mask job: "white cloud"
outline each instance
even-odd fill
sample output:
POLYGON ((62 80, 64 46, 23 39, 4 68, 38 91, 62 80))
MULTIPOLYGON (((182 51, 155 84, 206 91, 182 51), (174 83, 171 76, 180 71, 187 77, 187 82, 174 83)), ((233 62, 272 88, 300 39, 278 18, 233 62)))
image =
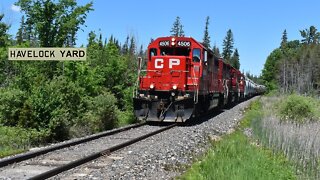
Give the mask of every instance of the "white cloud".
POLYGON ((11 10, 15 12, 20 12, 21 8, 20 10, 20 7, 13 4, 11 6, 11 10))

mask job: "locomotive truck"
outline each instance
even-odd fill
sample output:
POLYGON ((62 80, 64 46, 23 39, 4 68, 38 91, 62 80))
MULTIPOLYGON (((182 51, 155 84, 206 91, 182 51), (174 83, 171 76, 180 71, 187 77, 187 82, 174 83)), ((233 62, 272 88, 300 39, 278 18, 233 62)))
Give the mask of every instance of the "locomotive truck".
POLYGON ((139 120, 156 121, 184 122, 192 116, 196 116, 217 107, 222 107, 228 104, 239 102, 246 98, 250 98, 259 92, 263 92, 264 87, 256 84, 245 76, 238 70, 228 64, 221 58, 216 57, 213 52, 191 37, 160 37, 148 45, 146 68, 142 70, 142 61, 140 57, 139 61, 137 87, 135 90, 133 99, 135 115, 139 120))

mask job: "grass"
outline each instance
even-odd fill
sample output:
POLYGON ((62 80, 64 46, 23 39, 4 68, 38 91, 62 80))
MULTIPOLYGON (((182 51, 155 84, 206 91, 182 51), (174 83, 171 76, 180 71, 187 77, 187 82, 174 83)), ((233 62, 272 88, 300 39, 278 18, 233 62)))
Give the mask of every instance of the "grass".
POLYGON ((254 141, 243 134, 242 129, 251 124, 252 119, 261 119, 261 104, 258 102, 254 102, 247 110, 246 115, 240 126, 240 129, 230 135, 224 136, 222 140, 213 144, 213 146, 209 151, 202 161, 196 163, 182 176, 178 179, 219 179, 292 179, 296 179, 295 173, 294 169, 283 155, 279 154, 275 154, 270 150, 258 145, 254 141))
POLYGON ((23 152, 28 150, 31 146, 35 145, 39 145, 45 141, 44 138, 46 137, 45 132, 40 132, 33 130, 29 129, 25 129, 16 127, 12 127, 0 126, 0 158, 11 155, 23 152))
POLYGON ((320 109, 319 100, 311 99, 313 98, 294 95, 289 96, 277 97, 265 97, 262 99, 265 116, 261 120, 255 121, 255 126, 253 126, 254 134, 260 141, 263 145, 273 149, 273 153, 282 153, 294 164, 295 170, 301 179, 320 179, 320 130, 319 113, 320 109), (302 104, 308 104, 307 109, 299 107, 302 104), (302 112, 311 112, 312 115, 308 114, 302 112), (284 113, 283 109, 290 109, 284 113), (291 116, 285 114, 290 111, 291 116), (285 120, 283 120, 283 116, 280 115, 285 115, 285 120), (295 100, 295 104, 291 102, 295 100))
POLYGON ((187 171, 187 173, 183 175, 181 179, 231 179, 296 179, 294 173, 293 169, 288 163, 285 157, 278 155, 275 156, 270 150, 263 149, 262 147, 258 147, 254 144, 252 144, 242 132, 236 130, 236 132, 226 137, 221 141, 219 142, 209 151, 204 160, 193 165, 191 169, 187 171))

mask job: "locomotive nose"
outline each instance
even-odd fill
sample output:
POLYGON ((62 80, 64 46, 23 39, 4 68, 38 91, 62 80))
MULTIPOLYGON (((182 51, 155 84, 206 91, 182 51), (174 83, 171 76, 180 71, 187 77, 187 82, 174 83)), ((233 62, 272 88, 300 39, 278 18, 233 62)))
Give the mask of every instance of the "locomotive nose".
POLYGON ((186 61, 185 57, 181 56, 154 56, 151 58, 149 74, 150 79, 149 83, 150 89, 161 91, 180 90, 184 90, 181 88, 184 88, 186 83, 186 61), (153 87, 155 88, 151 88, 151 84, 153 87))

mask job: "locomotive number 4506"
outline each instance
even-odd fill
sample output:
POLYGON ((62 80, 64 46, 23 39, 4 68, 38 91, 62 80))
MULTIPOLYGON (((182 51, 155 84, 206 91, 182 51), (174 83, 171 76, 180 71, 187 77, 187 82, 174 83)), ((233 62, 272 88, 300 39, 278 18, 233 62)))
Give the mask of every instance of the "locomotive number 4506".
POLYGON ((191 46, 191 42, 189 41, 178 41, 177 44, 178 46, 187 47, 191 46))

